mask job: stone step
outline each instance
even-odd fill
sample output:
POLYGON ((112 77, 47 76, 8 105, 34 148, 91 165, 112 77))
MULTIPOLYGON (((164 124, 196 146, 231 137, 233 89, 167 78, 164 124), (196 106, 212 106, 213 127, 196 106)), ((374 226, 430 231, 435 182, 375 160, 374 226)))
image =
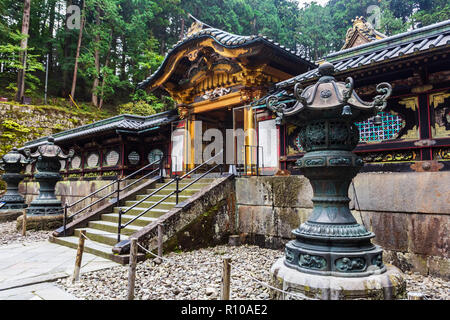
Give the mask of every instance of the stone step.
MULTIPOLYGON (((200 189, 209 185, 210 185, 210 183, 204 182, 196 182, 194 183, 188 187, 188 189, 193 188, 200 189)), ((181 181, 179 184, 179 188, 182 188, 187 186, 190 182, 184 182, 184 179, 182 183, 181 181)), ((175 182, 165 187, 174 190, 176 185, 175 182)), ((167 183, 156 183, 154 187, 156 189, 163 186, 163 185, 167 183)))
MULTIPOLYGON (((174 202, 167 201, 170 199, 168 197, 168 199, 157 205, 154 209, 162 209, 169 210, 173 208, 176 204, 174 200, 174 202)), ((158 201, 143 201, 137 206, 144 208, 148 208, 156 203, 158 201)), ((134 200, 132 201, 126 201, 124 205, 124 207, 129 207, 137 203, 139 201, 134 200)))
MULTIPOLYGON (((113 254, 112 249, 113 246, 109 246, 104 244, 101 244, 95 241, 85 240, 84 248, 84 252, 87 252, 110 260, 113 254)), ((76 249, 78 248, 79 236, 70 236, 68 237, 53 237, 52 241, 59 244, 76 249)), ((75 259, 74 262, 75 264, 75 259)))
MULTIPOLYGON (((211 178, 202 178, 197 181, 197 182, 202 183, 210 184, 211 183, 217 179, 211 178)), ((184 179, 179 182, 182 183, 189 183, 193 181, 195 179, 193 178, 184 178, 184 179)), ((166 183, 170 181, 171 179, 166 178, 163 180, 165 184, 166 183)))
MULTIPOLYGON (((144 216, 157 218, 169 211, 168 209, 157 209, 153 208, 146 213, 144 216)), ((148 209, 149 208, 141 207, 138 206, 131 209, 125 214, 129 215, 137 215, 148 209)), ((112 213, 116 213, 118 214, 120 209, 126 210, 129 207, 114 207, 114 208, 112 213)))
MULTIPOLYGON (((117 242, 117 227, 115 232, 105 232, 107 231, 91 228, 82 228, 78 229, 74 229, 74 235, 78 237, 79 237, 81 230, 86 230, 86 235, 90 240, 108 245, 113 246, 118 243, 117 242)), ((121 233, 121 240, 127 240, 129 236, 123 235, 121 233)))
MULTIPOLYGON (((130 224, 143 227, 159 219, 152 217, 150 217, 142 216, 137 219, 130 224)), ((101 218, 101 220, 106 221, 117 223, 118 223, 119 217, 118 213, 110 213, 108 214, 103 214, 101 218)), ((136 217, 136 215, 122 215, 121 219, 122 223, 122 224, 127 222, 136 217)))
MULTIPOLYGON (((117 223, 106 221, 98 220, 96 221, 91 221, 88 223, 88 227, 100 230, 117 234, 118 227, 117 223)), ((127 227, 121 230, 121 234, 126 235, 130 235, 143 228, 139 226, 129 225, 127 227)))
MULTIPOLYGON (((185 190, 178 193, 181 195, 191 196, 200 191, 202 189, 189 188, 185 190)), ((177 189, 173 188, 166 188, 157 192, 156 194, 161 195, 167 195, 171 193, 177 189)), ((157 189, 146 189, 145 192, 147 195, 150 194, 156 190, 157 189)))
MULTIPOLYGON (((164 199, 165 195, 157 194, 146 199, 145 201, 156 201, 154 202, 160 201, 163 197, 164 199)), ((181 202, 186 200, 190 198, 190 196, 188 195, 184 195, 180 194, 179 197, 179 202, 181 202)), ((164 202, 168 201, 169 202, 175 203, 176 199, 176 197, 177 196, 173 195, 164 200, 164 202)), ((146 196, 147 195, 137 195, 136 198, 137 201, 144 199, 146 196)))

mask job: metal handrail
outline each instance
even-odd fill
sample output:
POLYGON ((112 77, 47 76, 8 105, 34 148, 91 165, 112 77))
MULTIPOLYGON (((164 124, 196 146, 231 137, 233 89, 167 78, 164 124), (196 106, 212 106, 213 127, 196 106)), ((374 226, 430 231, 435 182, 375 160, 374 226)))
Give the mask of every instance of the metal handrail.
POLYGON ((123 178, 118 179, 106 185, 84 197, 71 204, 66 203, 64 208, 63 227, 63 234, 66 235, 66 230, 67 220, 71 219, 89 208, 111 196, 115 193, 117 194, 116 199, 116 203, 119 203, 120 192, 125 190, 129 188, 133 185, 152 175, 158 171, 162 172, 161 162, 162 158, 159 159, 139 169, 134 172, 123 178), (117 184, 117 188, 111 192, 99 199, 91 203, 69 216, 68 215, 68 209, 89 198, 97 194, 105 189, 109 187, 114 184, 117 184), (155 169, 141 177, 135 181, 126 186, 122 190, 120 187, 120 183, 134 176, 140 172, 158 163, 160 168, 155 169))
MULTIPOLYGON (((212 160, 224 152, 221 150, 220 152, 187 173, 180 177, 176 176, 168 182, 140 200, 125 210, 119 207, 118 233, 117 242, 120 242, 121 236, 121 230, 136 220, 144 215, 152 209, 174 194, 176 194, 176 204, 178 204, 178 194, 197 181, 218 167, 222 167, 223 164, 218 164, 201 175, 188 185, 183 188, 184 189, 179 190, 179 182, 191 174, 199 169, 212 160), (165 188, 174 182, 176 182, 176 189, 161 199, 126 223, 122 225, 121 221, 122 219, 122 215, 125 214, 152 196, 165 188)), ((222 169, 221 172, 222 175, 222 169)))

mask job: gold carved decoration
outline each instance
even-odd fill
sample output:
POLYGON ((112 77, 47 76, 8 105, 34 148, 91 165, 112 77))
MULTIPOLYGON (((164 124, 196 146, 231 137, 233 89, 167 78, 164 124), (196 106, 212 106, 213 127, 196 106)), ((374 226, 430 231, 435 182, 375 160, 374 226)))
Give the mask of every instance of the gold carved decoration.
POLYGON ((185 119, 189 112, 189 109, 187 107, 183 106, 179 106, 178 109, 178 111, 180 119, 185 119))
POLYGON ((441 126, 437 123, 435 123, 434 126, 431 126, 432 136, 434 138, 441 137, 445 137, 450 136, 450 131, 448 130, 447 130, 445 126, 441 126))
POLYGON ((197 59, 198 55, 198 54, 200 51, 200 49, 196 49, 194 50, 189 52, 185 55, 188 57, 189 61, 195 61, 197 59))
POLYGON ((417 153, 414 151, 401 151, 399 152, 389 152, 371 153, 363 154, 362 157, 365 162, 373 163, 376 162, 388 163, 393 162, 408 162, 415 161, 417 158, 417 153))
POLYGON ((204 95, 202 97, 205 99, 213 100, 218 98, 231 92, 231 90, 230 88, 226 88, 220 87, 218 88, 213 89, 215 90, 206 91, 204 95))
POLYGON ((444 92, 437 92, 439 93, 429 94, 429 102, 431 106, 435 109, 435 122, 431 129, 433 138, 442 137, 446 137, 450 136, 450 130, 446 130, 445 121, 443 123, 440 119, 445 115, 447 118, 447 123, 450 123, 450 114, 445 114, 445 112, 449 110, 444 106, 444 108, 438 108, 440 105, 444 104, 445 100, 450 97, 450 93, 444 92))
POLYGON ((418 108, 418 98, 416 97, 408 97, 410 98, 405 98, 399 101, 398 103, 405 106, 408 110, 408 108, 414 110, 412 111, 416 111, 418 108))
POLYGON ((434 151, 434 158, 437 158, 439 160, 450 160, 450 148, 442 148, 434 151))
POLYGON ((376 40, 378 40, 386 37, 385 35, 375 30, 371 23, 367 22, 363 16, 357 17, 352 20, 353 26, 348 29, 346 33, 345 43, 341 50, 353 47, 376 40))
POLYGON ((409 130, 402 136, 401 135, 401 139, 410 140, 415 140, 419 139, 419 134, 417 126, 414 126, 413 128, 409 130))
POLYGON ((443 103, 444 103, 445 99, 449 97, 450 97, 450 93, 440 92, 439 93, 429 94, 430 104, 435 108, 439 105, 443 103))

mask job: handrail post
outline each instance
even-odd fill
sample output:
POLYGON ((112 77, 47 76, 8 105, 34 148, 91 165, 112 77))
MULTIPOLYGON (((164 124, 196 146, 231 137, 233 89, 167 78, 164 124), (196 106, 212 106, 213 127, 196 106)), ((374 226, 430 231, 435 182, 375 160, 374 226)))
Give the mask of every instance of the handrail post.
POLYGON ((63 235, 66 236, 66 232, 67 216, 68 206, 66 202, 64 208, 63 226, 63 235))
POLYGON ((116 193, 117 191, 116 198, 116 205, 119 206, 120 196, 120 179, 117 179, 117 188, 116 193))
POLYGON ((257 146, 256 151, 257 154, 256 155, 256 176, 259 176, 259 149, 257 146))
POLYGON ((122 208, 119 209, 118 226, 118 233, 117 242, 119 243, 121 240, 121 230, 122 224, 121 226, 122 214, 122 208))
POLYGON ((178 175, 175 177, 176 181, 176 204, 178 204, 179 200, 179 181, 180 179, 178 175))

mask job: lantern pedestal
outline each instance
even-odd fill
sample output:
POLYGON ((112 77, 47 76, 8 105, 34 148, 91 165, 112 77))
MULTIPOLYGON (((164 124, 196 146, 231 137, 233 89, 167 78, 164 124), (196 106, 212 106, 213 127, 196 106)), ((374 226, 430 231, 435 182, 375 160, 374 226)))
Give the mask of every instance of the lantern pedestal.
MULTIPOLYGON (((38 197, 31 202, 29 206, 26 210, 28 215, 62 215, 64 210, 62 204, 61 200, 57 199, 55 192, 55 187, 57 182, 61 179, 61 175, 56 172, 50 172, 40 172, 35 174, 35 179, 39 184, 39 193, 38 197)), ((57 164, 55 165, 60 165, 58 160, 57 164)))
POLYGON ((5 211, 9 211, 14 210, 19 211, 27 207, 27 206, 23 197, 19 192, 19 184, 25 177, 22 173, 25 165, 29 163, 29 160, 25 158, 22 154, 18 152, 17 148, 13 148, 10 152, 3 156, 0 160, 0 168, 6 172, 2 175, 2 179, 7 183, 7 190, 5 194, 0 198, 0 212, 4 213, 5 211))
POLYGON ((300 272, 285 265, 283 256, 271 267, 272 281, 272 286, 292 294, 287 294, 271 289, 271 298, 277 300, 299 300, 306 299, 329 300, 386 300, 401 299, 405 298, 406 286, 401 271, 394 266, 386 264, 386 271, 382 273, 375 273, 369 276, 361 277, 349 277, 323 276, 300 272))
POLYGON ((65 160, 70 159, 74 156, 74 151, 70 150, 68 155, 65 155, 60 147, 54 144, 54 137, 50 136, 46 144, 39 146, 36 152, 29 155, 36 163, 36 168, 39 172, 34 175, 35 180, 39 183, 39 196, 31 202, 29 207, 26 209, 27 215, 34 216, 40 216, 63 215, 63 211, 64 211, 61 200, 57 199, 55 192, 56 183, 62 178, 59 172, 61 168, 61 164, 60 160, 65 160))
POLYGON ((19 192, 19 183, 24 179, 24 175, 19 173, 9 173, 9 172, 2 175, 2 179, 7 183, 7 190, 5 194, 0 198, 0 202, 6 202, 0 209, 0 211, 9 210, 19 210, 27 207, 27 206, 23 197, 19 192))

